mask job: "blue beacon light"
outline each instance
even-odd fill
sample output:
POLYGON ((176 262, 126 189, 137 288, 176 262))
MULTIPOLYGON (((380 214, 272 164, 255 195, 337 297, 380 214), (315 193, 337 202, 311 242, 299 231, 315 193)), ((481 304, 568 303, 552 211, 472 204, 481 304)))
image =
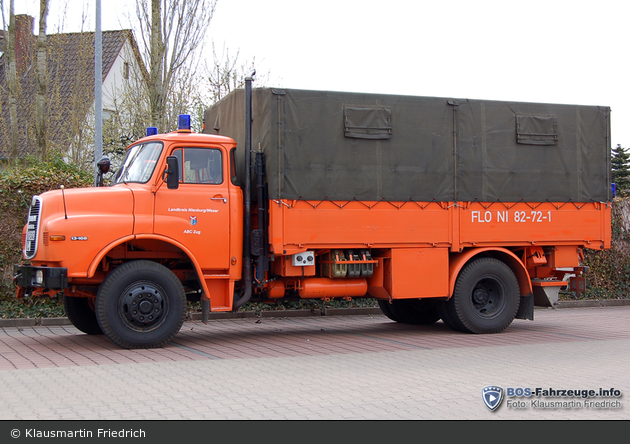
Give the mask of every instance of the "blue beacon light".
POLYGON ((157 129, 157 127, 147 127, 146 132, 146 137, 156 135, 158 134, 157 129))
POLYGON ((190 115, 184 114, 179 114, 179 119, 178 132, 191 132, 191 122, 190 115))

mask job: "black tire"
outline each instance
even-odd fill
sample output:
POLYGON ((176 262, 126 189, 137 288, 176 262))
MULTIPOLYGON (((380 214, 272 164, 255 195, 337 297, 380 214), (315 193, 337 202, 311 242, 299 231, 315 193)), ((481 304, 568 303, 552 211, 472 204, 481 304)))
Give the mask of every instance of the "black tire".
POLYGON ((437 309, 436 301, 429 299, 408 299, 406 300, 393 300, 391 303, 386 300, 378 300, 379 306, 384 315, 395 322, 413 325, 428 325, 437 322, 440 318, 437 309))
POLYGON ((520 294, 518 282, 512 270, 502 261, 492 258, 478 258, 466 265, 457 278, 453 296, 446 304, 446 310, 456 325, 471 333, 481 334, 501 332, 511 324, 518 310, 520 301, 520 294))
POLYGON ((394 316, 395 315, 391 312, 390 305, 389 301, 385 300, 378 299, 377 301, 380 309, 381 309, 382 313, 391 320, 395 322, 400 322, 398 318, 394 316))
POLYGON ((64 295, 63 298, 63 304, 66 315, 74 327, 75 326, 80 331, 89 335, 102 335, 103 333, 100 327, 94 310, 92 301, 88 298, 82 297, 71 297, 64 295))
POLYGON ((152 261, 139 260, 124 264, 115 269, 104 281, 98 291, 96 301, 96 312, 99 325, 110 340, 124 348, 152 348, 164 346, 178 333, 184 321, 186 313, 186 298, 183 286, 175 274, 165 267, 152 261))
POLYGON ((457 321, 449 311, 450 306, 449 301, 443 300, 439 300, 437 304, 437 310, 441 319, 447 326, 453 330, 468 333, 469 331, 463 327, 463 325, 457 321))

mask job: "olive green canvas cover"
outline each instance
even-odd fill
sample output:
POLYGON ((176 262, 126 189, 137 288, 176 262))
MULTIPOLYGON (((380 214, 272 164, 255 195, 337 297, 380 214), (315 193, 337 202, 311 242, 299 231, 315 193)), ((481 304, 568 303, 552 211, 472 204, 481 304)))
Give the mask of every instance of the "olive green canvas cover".
MULTIPOLYGON (((612 198, 610 182, 610 109, 606 107, 493 101, 266 88, 255 88, 252 97, 252 148, 266 153, 266 179, 269 184, 269 197, 275 199, 425 201, 579 202, 608 201, 612 198)), ((243 182, 245 135, 245 91, 239 88, 205 111, 205 132, 232 137, 238 143, 239 179, 243 182)))

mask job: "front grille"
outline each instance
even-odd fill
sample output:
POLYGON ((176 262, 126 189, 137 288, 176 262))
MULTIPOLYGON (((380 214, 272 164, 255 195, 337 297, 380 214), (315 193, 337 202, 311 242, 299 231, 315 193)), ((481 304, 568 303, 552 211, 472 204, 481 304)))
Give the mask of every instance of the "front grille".
POLYGON ((39 230, 39 225, 41 213, 41 200, 38 196, 34 196, 32 200, 27 221, 26 237, 24 243, 24 257, 27 259, 31 259, 36 255, 38 242, 39 230))

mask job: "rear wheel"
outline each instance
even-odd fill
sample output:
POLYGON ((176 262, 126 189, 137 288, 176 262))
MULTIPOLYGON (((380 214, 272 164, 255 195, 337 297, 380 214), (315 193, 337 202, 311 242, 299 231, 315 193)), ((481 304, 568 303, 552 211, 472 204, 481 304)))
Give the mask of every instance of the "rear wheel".
POLYGON ((391 320, 395 321, 396 322, 400 322, 398 318, 393 314, 390 308, 391 303, 390 305, 389 301, 385 300, 378 299, 377 301, 380 309, 381 309, 382 313, 391 320))
POLYGON ((63 298, 63 304, 66 315, 72 324, 76 328, 84 333, 91 335, 101 335, 103 333, 98 323, 94 308, 93 299, 82 297, 72 297, 64 295, 63 298))
POLYGON ((464 267, 457 279, 453 296, 445 305, 445 309, 457 329, 475 333, 497 333, 508 327, 514 319, 519 307, 520 295, 518 282, 512 270, 502 261, 492 258, 481 258, 472 261, 464 267))
POLYGON ((378 300, 379 306, 382 312, 390 319, 400 323, 415 325, 425 325, 432 324, 438 321, 440 317, 437 311, 437 301, 430 299, 407 299, 405 300, 394 300, 391 302, 384 300, 378 300))
POLYGON ((448 303, 450 302, 445 300, 437 301, 437 309, 440 317, 443 322, 450 328, 457 331, 465 332, 469 332, 459 321, 454 314, 450 313, 451 304, 448 303))
POLYGON ((154 262, 141 260, 123 264, 112 272, 104 281, 99 289, 96 300, 97 319, 102 330, 113 342, 125 348, 148 348, 161 347, 170 341, 179 331, 185 318, 186 310, 186 299, 183 287, 178 278, 167 268, 154 262))

